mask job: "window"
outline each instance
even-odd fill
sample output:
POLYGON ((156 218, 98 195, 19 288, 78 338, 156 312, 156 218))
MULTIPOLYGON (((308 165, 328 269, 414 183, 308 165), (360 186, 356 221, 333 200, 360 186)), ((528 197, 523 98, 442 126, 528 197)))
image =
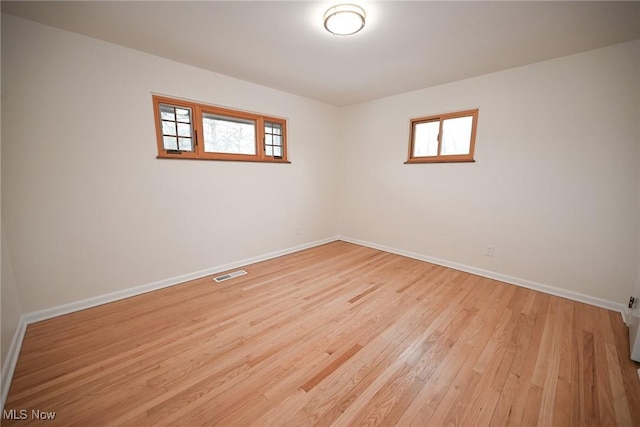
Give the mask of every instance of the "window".
POLYGON ((190 108, 164 104, 160 104, 159 107, 161 123, 162 141, 163 149, 171 151, 187 151, 194 152, 193 135, 193 122, 192 124, 193 110, 190 108))
POLYGON ((283 154, 283 128, 280 123, 272 122, 265 122, 265 149, 266 155, 270 156, 281 157, 283 154))
POLYGON ((478 109, 426 117, 411 119, 409 157, 406 163, 464 162, 473 162, 478 112, 478 109))
POLYGON ((158 96, 153 96, 153 101, 156 126, 158 153, 158 158, 176 158, 270 162, 288 163, 286 147, 286 120, 257 114, 223 108, 158 96))

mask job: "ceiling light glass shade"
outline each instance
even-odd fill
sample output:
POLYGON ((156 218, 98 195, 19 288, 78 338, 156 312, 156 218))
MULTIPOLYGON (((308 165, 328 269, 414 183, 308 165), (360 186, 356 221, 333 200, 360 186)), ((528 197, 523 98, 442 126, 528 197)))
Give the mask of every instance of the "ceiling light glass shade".
POLYGON ((350 4, 341 4, 332 7, 325 12, 324 19, 324 27, 330 32, 335 35, 349 35, 357 33, 364 27, 366 14, 362 8, 356 5, 350 4))

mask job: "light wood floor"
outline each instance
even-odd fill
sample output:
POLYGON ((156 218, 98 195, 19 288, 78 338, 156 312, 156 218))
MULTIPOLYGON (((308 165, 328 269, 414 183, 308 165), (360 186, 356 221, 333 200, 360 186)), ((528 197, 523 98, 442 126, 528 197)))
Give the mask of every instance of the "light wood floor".
MULTIPOLYGON (((640 382, 635 371, 640 367, 629 359, 627 330, 617 313, 423 262, 342 242, 335 242, 244 268, 249 274, 218 284, 207 278, 34 324, 28 328, 5 409, 56 411, 56 418, 45 425, 188 425, 244 426, 249 425, 397 425, 406 426, 480 425, 502 426, 640 425, 640 382)), ((4 420, 3 425, 27 425, 26 421, 4 420)))

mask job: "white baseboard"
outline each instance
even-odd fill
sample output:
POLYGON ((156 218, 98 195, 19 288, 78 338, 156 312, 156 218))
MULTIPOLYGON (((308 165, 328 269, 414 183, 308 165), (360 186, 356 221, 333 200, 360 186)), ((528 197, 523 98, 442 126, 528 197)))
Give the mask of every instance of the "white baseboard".
POLYGON ((339 235, 338 239, 344 241, 392 253, 462 271, 476 275, 519 286, 576 301, 619 312, 624 316, 625 305, 611 301, 543 284, 482 269, 424 255, 370 242, 339 235))
POLYGON ((336 236, 234 262, 124 290, 98 296, 26 314, 21 317, 9 349, 1 374, 2 383, 1 398, 1 405, 3 409, 6 400, 26 329, 29 324, 142 294, 182 283, 199 278, 285 255, 338 240, 356 244, 392 253, 458 270, 561 297, 619 312, 625 317, 624 305, 595 297, 542 284, 486 270, 403 250, 343 236, 336 236))
POLYGON ((4 407, 14 373, 27 325, 25 318, 25 316, 21 316, 18 323, 17 327, 7 353, 4 365, 2 366, 1 375, 0 406, 4 412, 4 407))
POLYGON ((26 314, 21 317, 3 366, 1 376, 2 383, 1 396, 1 406, 3 410, 6 400, 26 329, 29 324, 90 308, 179 284, 192 280, 278 257, 338 240, 336 236, 315 241, 226 264, 163 280, 136 287, 110 293, 26 314))

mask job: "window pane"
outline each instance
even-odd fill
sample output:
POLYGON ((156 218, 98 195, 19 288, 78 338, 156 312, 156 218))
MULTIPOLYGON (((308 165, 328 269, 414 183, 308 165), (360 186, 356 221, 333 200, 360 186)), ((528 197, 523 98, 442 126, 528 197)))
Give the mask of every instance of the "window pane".
POLYGON ((176 135, 176 126, 175 122, 167 121, 163 121, 162 124, 162 131, 164 135, 176 135))
POLYGON ((266 155, 269 156, 273 156, 273 147, 271 146, 266 146, 265 149, 266 155))
POLYGON ((176 108, 176 113, 177 121, 180 122, 190 123, 191 122, 190 117, 190 109, 182 108, 176 108))
POLYGON ((179 149, 185 151, 192 151, 192 146, 191 142, 192 142, 191 138, 179 138, 179 149))
POLYGON ((203 113, 204 143, 205 152, 212 152, 256 155, 256 149, 255 122, 250 120, 246 120, 220 116, 211 114, 203 113))
POLYGON ((177 137, 165 136, 163 138, 163 143, 164 149, 169 150, 177 150, 178 148, 177 137))
POLYGON ((168 105, 162 104, 160 104, 161 120, 166 120, 175 121, 174 107, 168 105))
POLYGON ((438 143, 439 121, 431 121, 433 122, 416 123, 414 127, 413 156, 418 157, 437 156, 438 152, 438 143))
POLYGON ((279 135, 274 135, 273 138, 273 144, 276 145, 281 146, 282 144, 281 140, 281 136, 279 135))
POLYGON ((190 124, 186 123, 179 123, 177 124, 178 130, 178 134, 179 136, 183 136, 190 137, 191 135, 191 128, 190 124))
POLYGON ((282 147, 276 146, 274 148, 274 156, 279 157, 283 156, 282 155, 282 147))
POLYGON ((471 137, 472 123, 473 118, 470 116, 462 117, 443 120, 443 132, 441 154, 444 155, 454 155, 469 154, 471 137))

